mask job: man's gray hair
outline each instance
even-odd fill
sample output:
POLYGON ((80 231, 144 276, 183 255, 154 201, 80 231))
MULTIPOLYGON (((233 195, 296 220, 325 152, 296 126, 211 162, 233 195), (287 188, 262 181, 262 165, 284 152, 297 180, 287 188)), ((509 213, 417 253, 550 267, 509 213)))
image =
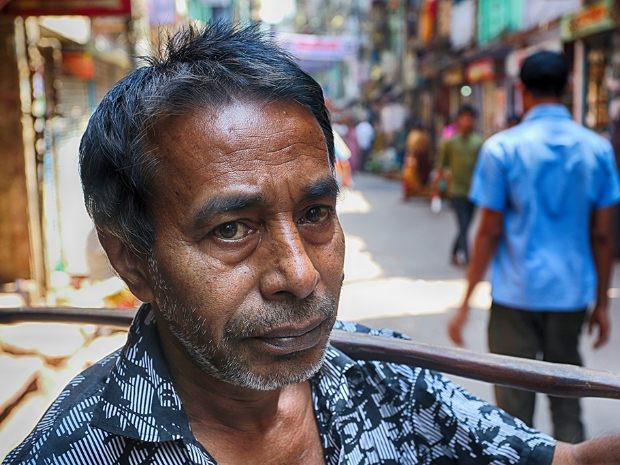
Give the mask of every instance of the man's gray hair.
POLYGON ((295 101, 307 108, 318 122, 325 137, 330 166, 334 166, 334 147, 332 130, 321 87, 315 80, 297 66, 293 58, 275 44, 273 39, 254 25, 242 28, 228 23, 219 22, 202 27, 188 25, 164 42, 157 56, 144 58, 147 66, 136 69, 114 86, 106 95, 92 116, 80 145, 80 170, 86 206, 99 231, 117 237, 134 253, 144 257, 151 252, 156 233, 148 208, 152 181, 158 165, 153 139, 158 125, 168 119, 206 109, 213 109, 240 99, 258 102, 295 101))

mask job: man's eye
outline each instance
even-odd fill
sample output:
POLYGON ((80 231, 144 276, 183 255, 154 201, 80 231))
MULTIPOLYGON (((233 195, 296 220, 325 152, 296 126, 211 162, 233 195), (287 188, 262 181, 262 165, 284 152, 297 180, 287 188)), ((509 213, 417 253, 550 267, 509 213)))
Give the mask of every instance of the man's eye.
POLYGON ((236 222, 231 222, 225 223, 215 228, 213 231, 216 236, 223 239, 231 240, 240 239, 246 236, 250 232, 250 228, 242 223, 234 221, 236 222))
POLYGON ((301 222, 312 223, 316 223, 324 221, 328 218, 331 212, 331 208, 326 206, 318 206, 316 207, 312 207, 307 210, 304 214, 300 221, 301 222))

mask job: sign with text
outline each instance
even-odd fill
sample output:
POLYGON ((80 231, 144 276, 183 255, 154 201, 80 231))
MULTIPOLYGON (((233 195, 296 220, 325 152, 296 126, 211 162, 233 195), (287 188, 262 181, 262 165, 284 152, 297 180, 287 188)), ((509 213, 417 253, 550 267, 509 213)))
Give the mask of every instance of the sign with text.
POLYGON ((587 7, 575 13, 563 17, 561 21, 561 36, 563 40, 568 41, 574 40, 578 38, 590 35, 607 30, 612 29, 615 23, 614 21, 613 2, 610 0, 604 0, 587 7))
POLYGON ((492 58, 485 58, 483 59, 477 60, 468 64, 466 71, 466 78, 469 83, 474 83, 486 80, 494 79, 495 75, 495 69, 494 62, 492 58))
POLYGON ((464 79, 462 67, 459 66, 455 67, 450 67, 443 71, 442 78, 444 85, 449 87, 458 85, 462 84, 464 79))
POLYGON ((277 37, 283 48, 296 57, 301 60, 326 61, 336 61, 356 57, 359 49, 358 38, 350 36, 321 36, 306 34, 280 33, 277 37))

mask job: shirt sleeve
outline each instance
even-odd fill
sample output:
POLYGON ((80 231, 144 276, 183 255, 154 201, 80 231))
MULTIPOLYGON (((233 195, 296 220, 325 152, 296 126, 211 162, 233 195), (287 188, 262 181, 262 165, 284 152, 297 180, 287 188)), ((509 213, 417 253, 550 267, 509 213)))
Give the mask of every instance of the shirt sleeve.
POLYGON ((507 181, 503 166, 503 157, 501 157, 500 147, 495 144, 491 141, 487 141, 481 147, 474 171, 469 196, 471 201, 480 206, 499 211, 504 211, 507 204, 507 181))
POLYGON ((500 409, 491 405, 469 393, 440 374, 429 370, 421 370, 414 387, 412 403, 413 407, 412 418, 417 442, 424 441, 423 447, 429 455, 428 463, 438 463, 443 460, 447 463, 470 463, 494 465, 506 464, 517 465, 548 465, 552 463, 556 442, 553 438, 526 426, 522 421, 512 417, 500 409))
POLYGON ((618 171, 611 146, 610 144, 602 159, 602 164, 603 180, 600 186, 598 197, 596 203, 596 208, 606 208, 620 201, 620 183, 618 171))

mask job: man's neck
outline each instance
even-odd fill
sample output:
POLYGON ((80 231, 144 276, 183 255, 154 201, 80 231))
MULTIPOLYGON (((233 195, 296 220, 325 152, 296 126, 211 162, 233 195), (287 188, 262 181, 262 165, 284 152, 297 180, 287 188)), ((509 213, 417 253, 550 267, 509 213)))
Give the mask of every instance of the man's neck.
POLYGON ((236 386, 208 374, 192 361, 189 355, 174 336, 167 329, 164 324, 158 324, 160 344, 166 359, 171 379, 189 418, 206 425, 218 425, 232 431, 248 431, 262 428, 277 416, 281 397, 290 387, 269 391, 262 391, 236 386))
POLYGON ((311 386, 309 381, 270 391, 261 391, 232 385, 207 374, 194 363, 181 345, 164 325, 158 323, 160 344, 166 359, 172 382, 179 396, 195 437, 220 463, 295 463, 324 464, 324 459, 313 407, 311 386))
POLYGON ((541 97, 533 97, 528 101, 524 100, 523 104, 524 108, 524 112, 526 112, 537 106, 541 105, 552 104, 561 104, 561 100, 559 97, 547 96, 543 96, 541 97))

